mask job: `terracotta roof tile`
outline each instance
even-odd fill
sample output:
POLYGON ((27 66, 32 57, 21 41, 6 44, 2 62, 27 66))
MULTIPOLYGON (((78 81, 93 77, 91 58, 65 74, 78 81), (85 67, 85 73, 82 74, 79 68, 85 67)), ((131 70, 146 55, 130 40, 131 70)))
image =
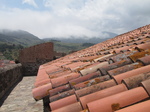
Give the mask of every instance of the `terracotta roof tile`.
POLYGON ((150 96, 150 79, 146 80, 141 83, 142 85, 145 89, 149 96, 150 96))
POLYGON ((123 52, 124 52, 130 49, 130 47, 128 46, 123 46, 125 47, 121 47, 119 48, 114 50, 114 52, 118 54, 118 53, 123 52))
POLYGON ((95 92, 101 90, 111 87, 116 85, 116 82, 113 80, 109 80, 107 81, 93 85, 82 89, 76 90, 75 92, 78 97, 84 96, 95 92))
POLYGON ((79 60, 85 62, 90 61, 91 62, 96 58, 98 58, 98 56, 91 56, 87 57, 83 57, 79 60))
POLYGON ((81 77, 74 79, 70 80, 69 83, 73 88, 73 85, 75 85, 82 82, 95 78, 100 76, 101 75, 99 71, 97 71, 92 73, 91 73, 81 77))
POLYGON ((82 111, 82 108, 80 102, 76 102, 78 103, 74 103, 63 107, 55 110, 51 112, 78 112, 82 111))
MULTIPOLYGON (((134 110, 138 106, 135 105, 143 105, 142 103, 136 104, 145 100, 150 97, 150 86, 149 88, 150 80, 149 81, 150 73, 150 37, 150 25, 148 25, 120 35, 113 38, 85 49, 81 50, 65 56, 56 60, 49 62, 40 66, 35 83, 35 87, 32 92, 33 93, 33 97, 37 100, 44 98, 45 101, 45 96, 49 96, 49 100, 50 102, 49 106, 52 112, 80 112, 78 111, 87 112, 110 112, 118 110, 117 112, 126 112, 130 111, 130 109, 134 110)), ((144 112, 150 112, 145 109, 139 107, 144 112)), ((145 107, 146 109, 149 103, 146 102, 145 107)))
POLYGON ((150 69, 150 65, 146 65, 148 66, 143 66, 143 67, 132 70, 121 74, 119 74, 115 76, 112 77, 115 79, 118 84, 120 84, 123 79, 133 76, 143 73, 150 72, 150 71, 149 67, 150 69))
POLYGON ((46 69, 39 69, 38 72, 36 79, 36 82, 35 83, 39 81, 46 80, 44 79, 49 79, 49 77, 45 70, 46 69))
POLYGON ((72 72, 69 70, 63 70, 63 71, 51 74, 49 76, 50 79, 56 78, 67 74, 70 74, 72 72))
POLYGON ((83 88, 88 87, 92 85, 96 85, 95 84, 103 82, 111 79, 109 75, 105 75, 105 76, 94 78, 87 81, 85 81, 81 83, 73 85, 72 88, 76 89, 77 90, 83 88))
POLYGON ((33 97, 37 100, 39 100, 48 95, 49 95, 49 92, 48 91, 52 89, 52 87, 51 83, 49 83, 44 85, 43 85, 37 88, 34 88, 32 91, 33 97))
POLYGON ((67 68, 73 69, 77 67, 78 67, 82 66, 80 67, 85 66, 91 63, 88 62, 73 62, 75 63, 71 63, 62 67, 67 68))
POLYGON ((111 76, 120 74, 128 71, 142 67, 144 65, 141 63, 138 62, 130 64, 120 67, 116 68, 117 69, 109 70, 108 73, 110 76, 111 76))
POLYGON ((34 83, 34 87, 38 87, 49 83, 51 82, 49 78, 44 79, 46 80, 42 80, 34 83))
POLYGON ((50 102, 52 102, 66 97, 71 95, 75 94, 75 90, 73 89, 71 89, 67 91, 62 92, 60 91, 59 90, 58 94, 51 96, 50 96, 49 100, 50 98, 50 102))
POLYGON ((135 54, 137 51, 133 51, 135 52, 129 52, 123 53, 113 56, 109 59, 109 63, 113 63, 124 60, 129 60, 128 56, 135 54))
POLYGON ((103 55, 95 59, 94 58, 94 62, 96 62, 100 60, 105 60, 113 55, 114 54, 106 54, 108 55, 103 55))
POLYGON ((57 94, 68 90, 71 89, 69 85, 67 83, 66 85, 60 86, 56 88, 49 90, 49 95, 52 96, 57 94))
POLYGON ((79 112, 89 112, 89 110, 87 109, 85 109, 81 111, 79 112))
POLYGON ((74 73, 67 74, 53 79, 51 79, 52 87, 57 87, 68 83, 70 80, 80 77, 80 74, 78 73, 72 72, 74 73))
POLYGON ((134 62, 136 62, 138 58, 145 57, 143 56, 150 55, 150 48, 149 50, 141 51, 143 52, 138 52, 134 54, 129 56, 130 59, 134 62))
POLYGON ((121 84, 114 86, 106 89, 95 92, 91 94, 87 95, 84 96, 79 98, 84 109, 88 108, 87 107, 87 104, 93 101, 107 97, 121 92, 126 91, 127 91, 127 89, 125 85, 124 84, 121 84))
POLYGON ((102 75, 107 75, 109 73, 106 71, 112 70, 116 68, 121 67, 128 64, 131 64, 133 62, 131 60, 127 59, 128 60, 123 60, 113 63, 110 64, 104 67, 98 68, 98 69, 102 75))
POLYGON ((145 80, 150 79, 150 73, 144 73, 140 74, 137 75, 133 76, 132 76, 128 78, 124 79, 123 80, 122 82, 126 85, 128 89, 131 89, 139 86, 141 82, 145 80))
POLYGON ((122 109, 120 110, 114 112, 150 112, 150 107, 149 109, 150 101, 150 100, 149 100, 139 103, 136 104, 122 109))
POLYGON ((45 70, 48 75, 56 74, 60 73, 64 71, 64 69, 57 67, 52 68, 52 67, 49 69, 47 69, 45 70))
POLYGON ((136 103, 145 99, 148 98, 148 94, 146 92, 143 87, 140 87, 136 88, 126 91, 120 93, 104 98, 88 103, 87 105, 90 112, 98 112, 96 111, 103 112, 111 112, 119 109, 130 105, 136 103))
POLYGON ((146 65, 150 64, 150 55, 146 56, 143 57, 138 59, 137 61, 139 61, 143 63, 145 65, 146 65))
POLYGON ((136 48, 140 51, 148 49, 150 49, 150 42, 147 43, 138 45, 136 48))
POLYGON ((7 67, 9 65, 15 64, 15 62, 14 61, 6 60, 0 60, 0 68, 2 68, 6 66, 7 67))
POLYGON ((75 95, 71 95, 71 96, 66 97, 59 100, 53 102, 49 104, 51 108, 52 111, 60 108, 66 106, 70 104, 76 103, 77 101, 77 99, 75 95))
POLYGON ((101 62, 103 63, 99 63, 92 65, 94 66, 89 66, 89 67, 79 71, 81 75, 82 73, 83 76, 88 74, 91 73, 96 72, 98 68, 102 67, 103 66, 107 66, 108 64, 108 62, 101 62))

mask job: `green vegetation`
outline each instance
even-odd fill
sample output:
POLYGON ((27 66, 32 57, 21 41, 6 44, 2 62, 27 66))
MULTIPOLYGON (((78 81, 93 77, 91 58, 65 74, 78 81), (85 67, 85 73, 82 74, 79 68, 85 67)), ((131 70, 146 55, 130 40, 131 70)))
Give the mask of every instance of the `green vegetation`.
POLYGON ((69 39, 75 42, 73 43, 68 42, 70 41, 64 42, 60 41, 62 40, 48 39, 40 39, 37 37, 25 31, 20 30, 16 31, 4 30, 1 32, 0 33, 0 59, 6 59, 13 60, 18 59, 19 51, 19 50, 25 48, 23 47, 28 47, 34 45, 35 45, 46 42, 53 42, 54 44, 54 51, 68 54, 72 52, 77 51, 83 49, 84 49, 93 45, 95 45, 92 43, 82 43, 82 39, 78 39, 80 40, 80 43, 79 43, 75 41, 77 39, 73 38, 71 38, 69 39))
MULTIPOLYGON (((82 43, 84 44, 80 43, 64 43, 57 41, 53 42, 54 44, 54 51, 55 51, 68 54, 71 52, 77 51, 83 49, 84 49, 91 46, 92 45, 94 44, 88 43, 82 43)), ((3 55, 4 56, 0 56, 0 59, 6 59, 13 60, 18 59, 19 54, 19 50, 24 48, 24 46, 19 44, 20 45, 12 44, 4 43, 0 43, 0 51, 3 55)))
POLYGON ((20 45, 18 44, 25 46, 30 46, 35 45, 41 43, 45 42, 44 41, 33 35, 25 31, 20 31, 22 30, 16 31, 3 30, 5 31, 1 32, 0 33, 0 42, 2 43, 13 44, 20 45))
POLYGON ((3 43, 5 44, 0 44, 0 52, 4 55, 0 57, 0 59, 6 59, 13 60, 18 59, 19 54, 19 50, 23 48, 23 46, 21 45, 9 44, 3 43))
POLYGON ((45 42, 44 41, 33 35, 25 31, 20 30, 16 31, 6 30, 4 30, 0 32, 0 52, 1 56, 0 54, 0 59, 4 59, 13 60, 18 59, 19 51, 21 49, 25 47, 27 47, 41 43, 45 42))
POLYGON ((95 44, 91 43, 83 43, 82 46, 85 47, 93 46, 95 44))
POLYGON ((82 43, 84 44, 80 43, 69 43, 57 42, 53 42, 54 44, 54 50, 58 52, 62 52, 67 54, 71 52, 77 51, 83 49, 84 49, 93 45, 95 44, 89 43, 82 43))

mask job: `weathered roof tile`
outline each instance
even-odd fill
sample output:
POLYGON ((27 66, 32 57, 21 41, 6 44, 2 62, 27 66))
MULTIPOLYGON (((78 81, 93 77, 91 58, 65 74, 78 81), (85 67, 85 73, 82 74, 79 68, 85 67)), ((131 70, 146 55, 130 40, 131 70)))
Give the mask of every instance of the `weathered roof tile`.
POLYGON ((123 79, 133 76, 143 73, 150 72, 150 68, 149 70, 150 66, 150 65, 146 65, 148 66, 144 66, 130 71, 120 74, 119 74, 115 76, 112 77, 116 80, 116 81, 119 85, 123 79))
POLYGON ((108 64, 108 62, 101 62, 103 63, 92 64, 94 65, 90 66, 89 67, 79 71, 81 75, 82 73, 83 76, 88 74, 91 73, 96 72, 98 68, 102 67, 103 66, 107 66, 108 64))
POLYGON ((124 84, 120 84, 115 86, 114 86, 106 89, 95 92, 88 95, 86 95, 82 97, 79 98, 82 105, 85 110, 87 108, 87 104, 93 101, 107 97, 121 92, 126 91, 127 91, 127 89, 125 85, 124 84))
POLYGON ((87 105, 90 112, 98 112, 96 111, 103 112, 111 112, 119 109, 130 105, 136 103, 145 99, 148 98, 148 94, 146 92, 143 87, 140 87, 136 88, 126 91, 120 93, 104 98, 88 103, 87 105))
POLYGON ((91 73, 81 77, 74 79, 70 80, 69 83, 71 86, 75 85, 82 82, 89 80, 93 78, 99 77, 101 75, 99 71, 98 71, 91 73))
POLYGON ((149 96, 150 96, 150 79, 148 79, 146 80, 141 82, 141 84, 145 89, 149 96))
POLYGON ((34 99, 39 100, 43 98, 44 97, 49 95, 48 91, 52 89, 52 87, 51 83, 50 83, 43 85, 39 87, 33 89, 32 92, 34 99))
POLYGON ((101 90, 111 87, 116 85, 116 83, 113 79, 111 80, 110 80, 100 83, 94 85, 81 89, 75 91, 76 95, 79 97, 87 95, 95 92, 101 90))
POLYGON ((49 90, 49 95, 52 96, 60 93, 68 90, 71 89, 69 85, 67 83, 66 85, 60 86, 56 88, 49 90))
POLYGON ((95 78, 82 82, 78 84, 73 85, 72 87, 77 90, 82 88, 89 87, 89 86, 97 84, 111 79, 109 75, 105 75, 105 76, 95 78))
POLYGON ((55 95, 51 96, 50 96, 49 100, 50 98, 50 102, 52 102, 66 97, 71 95, 75 94, 75 90, 73 89, 71 89, 63 92, 59 91, 59 93, 55 95))
POLYGON ((70 80, 80 77, 80 74, 78 73, 73 72, 69 74, 68 74, 55 78, 51 79, 52 87, 56 87, 69 83, 70 80))
POLYGON ((150 101, 150 100, 148 100, 140 103, 136 103, 138 104, 132 105, 130 106, 114 112, 150 112, 150 107, 149 109, 150 101))
MULTIPOLYGON (((47 63, 40 66, 35 83, 35 87, 32 92, 33 92, 33 97, 37 100, 41 99, 49 95, 49 99, 50 103, 49 105, 53 112, 80 112, 78 111, 87 112, 96 112, 100 111, 105 112, 110 112, 114 111, 119 112, 131 112, 128 110, 132 109, 133 111, 138 107, 135 105, 141 105, 146 104, 145 109, 142 107, 137 109, 145 110, 143 112, 148 112, 148 106, 149 102, 137 104, 139 101, 147 100, 150 95, 150 89, 149 85, 150 83, 149 79, 150 71, 150 34, 150 25, 148 25, 120 35, 113 38, 85 49, 75 52, 53 61, 47 63)), ((136 112, 140 112, 142 111, 134 111, 136 112)))
POLYGON ((70 104, 76 103, 77 101, 77 99, 75 95, 71 95, 71 96, 66 97, 59 100, 53 102, 49 104, 51 108, 52 111, 60 108, 66 106, 70 104))
POLYGON ((80 103, 81 102, 76 102, 78 103, 74 103, 63 107, 55 110, 51 112, 78 112, 82 111, 82 107, 80 103))
POLYGON ((143 63, 145 65, 149 65, 150 63, 150 55, 146 56, 143 57, 138 59, 137 61, 139 61, 143 63))
POLYGON ((109 70, 108 73, 110 76, 117 75, 128 71, 142 67, 144 65, 141 63, 137 62, 135 63, 130 64, 120 67, 119 67, 115 69, 109 70))
POLYGON ((123 81, 122 82, 126 85, 128 89, 131 89, 139 86, 141 82, 145 80, 150 79, 150 72, 148 73, 144 73, 133 76, 129 77, 130 78, 123 79, 123 81))

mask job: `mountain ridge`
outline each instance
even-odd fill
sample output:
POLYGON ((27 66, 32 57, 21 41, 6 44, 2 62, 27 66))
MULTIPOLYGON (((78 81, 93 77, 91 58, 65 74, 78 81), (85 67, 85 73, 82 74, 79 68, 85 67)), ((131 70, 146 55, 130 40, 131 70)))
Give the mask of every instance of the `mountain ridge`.
POLYGON ((49 41, 54 43, 54 51, 59 52, 65 53, 67 54, 73 51, 77 51, 83 49, 84 49, 93 45, 101 42, 111 38, 113 36, 108 35, 109 33, 110 32, 105 32, 103 33, 107 33, 108 37, 109 38, 101 38, 95 37, 91 38, 85 37, 76 37, 72 36, 69 38, 51 38, 41 39, 34 35, 26 31, 21 30, 11 31, 13 30, 2 29, 4 30, 0 30, 0 52, 3 53, 6 58, 12 60, 17 59, 19 50, 25 47, 29 47, 35 45, 46 42, 50 42, 49 41))
POLYGON ((118 35, 115 33, 110 32, 106 31, 103 31, 102 34, 108 35, 105 37, 92 37, 90 38, 85 36, 79 37, 71 36, 67 38, 60 37, 54 38, 56 37, 45 38, 41 39, 38 37, 26 31, 22 30, 15 30, 1 29, 0 32, 0 42, 9 43, 16 44, 20 44, 24 46, 30 46, 46 42, 53 40, 54 40, 66 43, 92 43, 96 44, 104 41, 114 37, 118 35))
POLYGON ((20 30, 13 31, 11 30, 4 29, 0 31, 0 39, 1 43, 15 44, 19 45, 18 44, 25 46, 30 46, 38 44, 44 42, 44 41, 40 39, 36 36, 26 31, 20 30))
POLYGON ((118 35, 119 34, 117 34, 110 32, 105 31, 101 33, 108 35, 106 36, 108 37, 90 37, 92 38, 86 37, 79 37, 71 36, 67 38, 57 37, 56 39, 55 37, 43 38, 44 41, 58 41, 68 43, 92 43, 96 44, 104 41, 114 37, 118 35))

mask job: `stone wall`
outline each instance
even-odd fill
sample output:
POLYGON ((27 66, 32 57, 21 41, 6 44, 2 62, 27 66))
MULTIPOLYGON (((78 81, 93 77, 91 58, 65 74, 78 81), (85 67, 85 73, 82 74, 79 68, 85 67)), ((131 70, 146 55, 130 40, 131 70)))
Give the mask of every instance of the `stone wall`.
POLYGON ((22 65, 20 64, 12 64, 8 65, 4 67, 0 68, 0 98, 1 100, 10 89, 11 88, 22 79, 22 65))
POLYGON ((20 52, 19 56, 19 60, 21 63, 23 67, 23 75, 29 76, 32 75, 36 75, 39 67, 40 65, 50 61, 54 59, 54 56, 53 43, 49 42, 47 43, 45 43, 29 47, 29 48, 22 49, 20 52))
POLYGON ((56 59, 62 57, 66 55, 66 53, 62 53, 54 51, 54 54, 56 59))

